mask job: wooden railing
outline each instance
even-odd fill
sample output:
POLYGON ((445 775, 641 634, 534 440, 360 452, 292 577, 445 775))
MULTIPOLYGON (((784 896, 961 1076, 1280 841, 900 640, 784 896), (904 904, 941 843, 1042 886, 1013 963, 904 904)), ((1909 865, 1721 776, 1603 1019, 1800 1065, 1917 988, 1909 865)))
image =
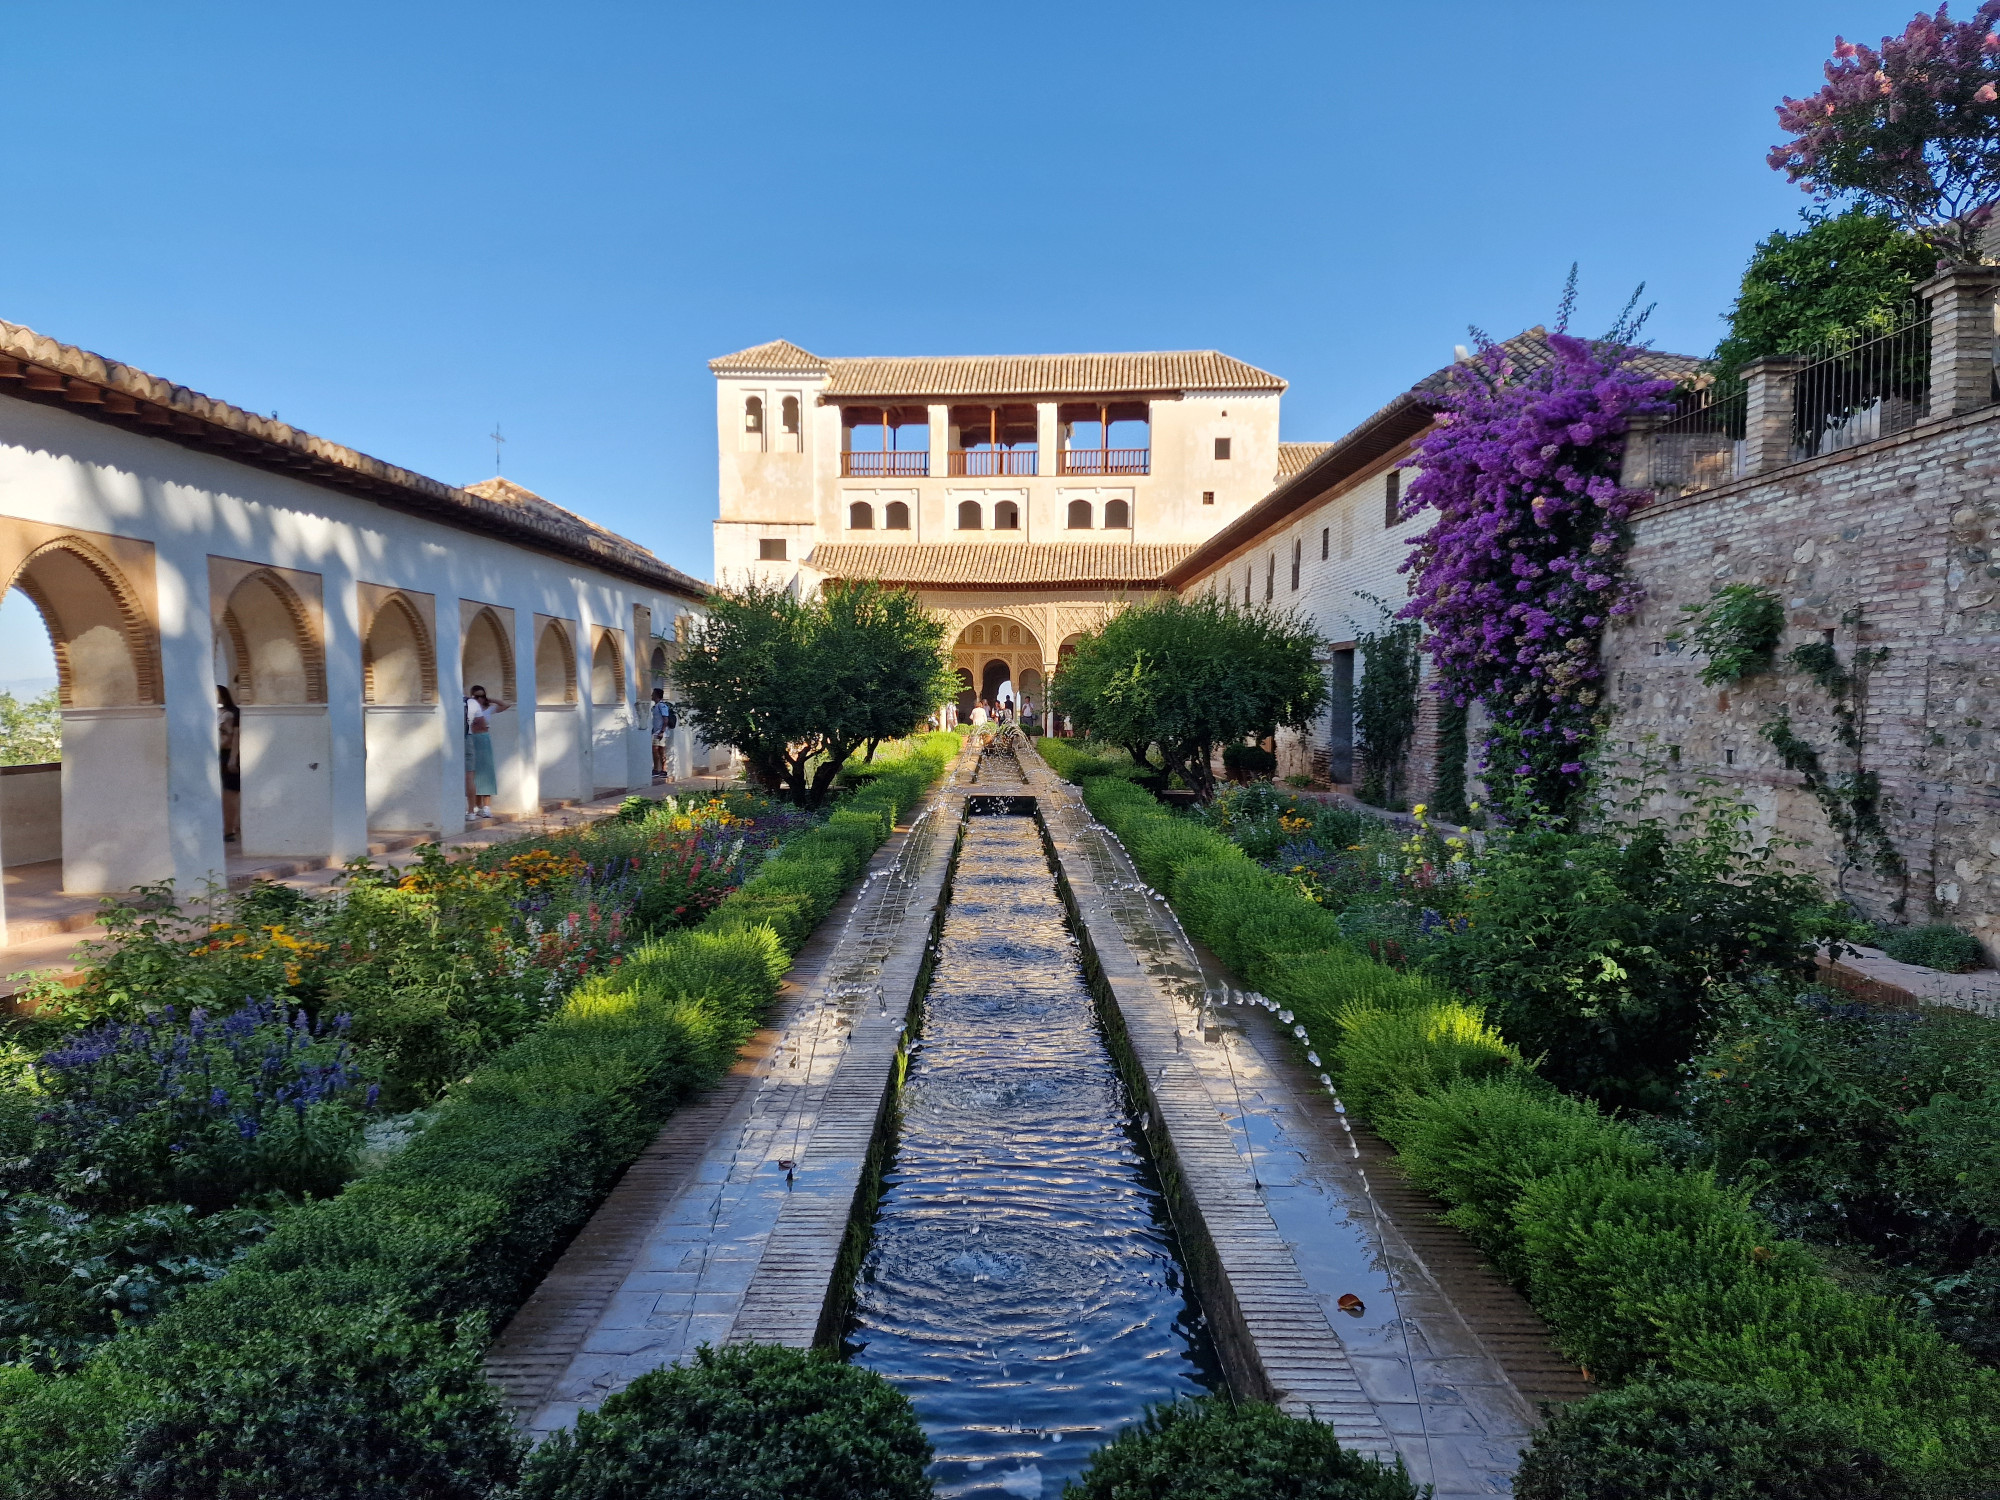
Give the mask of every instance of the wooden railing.
POLYGON ((1034 449, 991 449, 987 450, 951 450, 948 459, 948 474, 953 477, 998 476, 1034 476, 1038 474, 1038 451, 1034 449))
POLYGON ((847 451, 842 453, 842 477, 894 478, 927 477, 929 472, 929 452, 925 450, 909 451, 847 451))
POLYGON ((1150 449, 1067 449, 1060 454, 1060 473, 1067 475, 1147 475, 1149 471, 1150 449))

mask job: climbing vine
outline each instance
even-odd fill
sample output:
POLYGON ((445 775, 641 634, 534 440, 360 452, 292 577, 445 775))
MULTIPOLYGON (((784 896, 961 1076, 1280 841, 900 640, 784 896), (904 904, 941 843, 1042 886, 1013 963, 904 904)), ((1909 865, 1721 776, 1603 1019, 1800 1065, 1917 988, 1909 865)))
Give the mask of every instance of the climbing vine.
POLYGON ((1574 297, 1574 271, 1556 330, 1539 339, 1483 344, 1479 355, 1461 365, 1437 425, 1419 441, 1409 463, 1418 472, 1406 491, 1405 512, 1434 509, 1439 517, 1402 566, 1416 576, 1405 617, 1423 621, 1441 696, 1457 707, 1483 700, 1494 722, 1484 753, 1489 775, 1513 776, 1518 793, 1559 811, 1582 789, 1584 756, 1609 719, 1597 646, 1607 620, 1631 613, 1638 591, 1624 578, 1629 516, 1648 496, 1618 483, 1630 418, 1666 409, 1671 382, 1638 371, 1636 295, 1608 336, 1592 342, 1563 332, 1574 297))
POLYGON ((1403 803, 1407 752, 1416 732, 1421 665, 1420 648, 1422 627, 1414 621, 1396 621, 1384 602, 1363 594, 1383 609, 1380 627, 1374 632, 1357 632, 1356 641, 1364 666, 1356 698, 1356 737, 1364 754, 1364 777, 1357 795, 1373 805, 1400 809, 1403 803))
MULTIPOLYGON (((1816 683, 1830 701, 1835 741, 1853 757, 1853 770, 1843 775, 1828 771, 1820 751, 1797 733, 1788 708, 1762 726, 1761 734, 1777 751, 1783 766, 1799 774, 1842 844, 1841 884, 1848 871, 1865 863, 1886 879, 1900 878, 1907 869, 1883 822, 1880 777, 1865 765, 1862 724, 1867 674, 1889 656, 1887 647, 1855 651, 1852 667, 1843 667, 1830 639, 1801 645, 1787 655, 1787 665, 1816 683)), ((1858 624, 1858 615, 1850 613, 1842 623, 1858 624)))
POLYGON ((1445 822, 1463 824, 1471 817, 1467 794, 1468 731, 1469 708, 1445 701, 1440 707, 1437 752, 1430 809, 1432 816, 1445 822))

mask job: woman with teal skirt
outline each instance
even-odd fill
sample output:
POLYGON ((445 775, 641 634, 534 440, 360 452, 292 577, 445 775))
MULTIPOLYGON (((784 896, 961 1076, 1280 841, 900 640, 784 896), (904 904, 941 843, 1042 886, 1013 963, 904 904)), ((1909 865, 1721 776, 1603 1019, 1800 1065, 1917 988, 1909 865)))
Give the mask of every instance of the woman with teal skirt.
POLYGON ((490 716, 509 710, 510 704, 489 698, 484 686, 474 685, 465 701, 466 721, 466 775, 467 821, 491 817, 490 799, 497 789, 495 760, 490 731, 490 716))

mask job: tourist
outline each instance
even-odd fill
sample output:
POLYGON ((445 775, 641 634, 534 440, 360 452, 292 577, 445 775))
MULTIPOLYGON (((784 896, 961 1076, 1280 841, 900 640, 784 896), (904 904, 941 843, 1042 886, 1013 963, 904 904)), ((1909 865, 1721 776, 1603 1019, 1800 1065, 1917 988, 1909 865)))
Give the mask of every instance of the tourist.
POLYGON ((671 733, 678 726, 673 704, 665 701, 663 688, 656 687, 651 691, 650 726, 653 774, 657 779, 670 781, 672 777, 671 756, 671 733))
POLYGON ((474 685, 465 701, 466 723, 466 787, 468 820, 491 818, 490 799, 497 789, 495 761, 490 732, 490 717, 511 708, 509 704, 489 698, 483 685, 474 685))
POLYGON ((975 727, 984 726, 988 721, 988 714, 984 699, 975 703, 972 713, 970 722, 975 727))
POLYGON ((240 767, 241 711, 228 688, 217 684, 219 752, 226 843, 240 843, 241 782, 240 767))

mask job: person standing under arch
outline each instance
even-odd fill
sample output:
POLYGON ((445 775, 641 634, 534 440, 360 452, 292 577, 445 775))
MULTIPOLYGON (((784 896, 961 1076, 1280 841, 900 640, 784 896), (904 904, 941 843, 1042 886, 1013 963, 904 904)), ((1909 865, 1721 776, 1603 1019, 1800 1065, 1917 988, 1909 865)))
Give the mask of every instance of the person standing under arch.
POLYGON ((490 698, 482 685, 473 685, 465 701, 466 725, 466 788, 468 820, 491 818, 490 799, 497 790, 497 775, 490 731, 490 720, 493 715, 507 711, 512 705, 490 698))
POLYGON ((654 775, 657 779, 670 782, 673 778, 671 734, 678 727, 674 704, 665 701, 663 688, 655 687, 651 692, 650 731, 654 775))

